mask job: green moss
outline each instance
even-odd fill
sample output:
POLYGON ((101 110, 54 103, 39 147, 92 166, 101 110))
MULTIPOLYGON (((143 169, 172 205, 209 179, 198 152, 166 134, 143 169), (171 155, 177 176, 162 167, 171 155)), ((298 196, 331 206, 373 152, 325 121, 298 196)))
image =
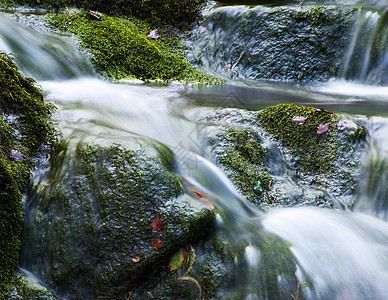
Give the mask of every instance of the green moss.
POLYGON ((117 80, 131 78, 136 78, 144 80, 173 80, 208 83, 217 82, 215 78, 200 73, 193 69, 185 59, 182 50, 177 47, 177 39, 164 37, 156 40, 151 40, 147 38, 147 32, 152 29, 146 24, 137 20, 104 16, 98 21, 86 13, 82 13, 74 15, 55 14, 46 16, 47 24, 55 29, 65 32, 73 34, 79 38, 81 47, 89 51, 93 63, 99 73, 110 79, 117 80))
POLYGON ((181 1, 167 0, 99 0, 92 1, 88 0, 13 0, 0 0, 0 4, 6 5, 17 4, 26 5, 34 7, 42 7, 48 9, 60 10, 69 7, 75 7, 93 10, 112 15, 121 16, 131 16, 149 21, 154 26, 171 26, 183 29, 187 28, 193 22, 200 17, 200 10, 207 0, 185 0, 181 1))
POLYGON ((5 297, 11 288, 14 272, 19 261, 20 236, 22 225, 22 193, 29 179, 33 163, 30 157, 36 155, 43 142, 47 140, 52 131, 49 119, 51 107, 44 103, 41 89, 36 88, 32 80, 24 78, 18 70, 12 59, 0 52, 0 110, 1 114, 0 123, 0 218, 1 222, 0 231, 0 256, 2 257, 0 265, 0 298, 5 297), (10 156, 10 150, 17 150, 24 157, 16 159, 10 156))
POLYGON ((268 174, 262 160, 262 148, 257 137, 253 132, 246 130, 240 130, 235 128, 231 128, 226 131, 219 134, 216 138, 223 141, 226 147, 219 159, 220 162, 224 167, 231 180, 232 180, 243 194, 252 202, 258 204, 259 199, 265 198, 267 192, 270 188, 272 180, 271 176, 268 174))
POLYGON ((282 104, 261 110, 258 116, 258 120, 261 126, 269 132, 277 140, 284 146, 286 146, 297 159, 296 166, 302 171, 307 174, 317 174, 326 173, 332 169, 337 146, 336 134, 338 131, 335 124, 338 118, 334 113, 309 107, 299 106, 291 104, 282 104), (323 123, 330 123, 329 133, 317 134, 317 127, 323 123), (292 121, 294 116, 302 116, 307 118, 305 123, 301 124, 292 121))

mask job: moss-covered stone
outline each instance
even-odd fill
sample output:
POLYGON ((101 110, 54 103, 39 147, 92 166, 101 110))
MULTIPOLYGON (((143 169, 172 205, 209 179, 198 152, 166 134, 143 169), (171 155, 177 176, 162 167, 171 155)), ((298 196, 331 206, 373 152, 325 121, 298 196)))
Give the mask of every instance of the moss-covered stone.
POLYGON ((215 216, 211 211, 203 209, 200 203, 183 194, 183 189, 177 177, 166 170, 148 147, 142 144, 142 150, 129 150, 117 145, 106 146, 87 145, 80 143, 74 151, 63 146, 53 157, 51 171, 43 182, 37 187, 36 194, 32 198, 30 219, 27 227, 26 238, 25 267, 40 278, 59 295, 63 297, 88 299, 102 297, 123 297, 153 276, 162 272, 175 252, 204 237, 211 227, 215 216), (156 232, 151 226, 155 218, 162 218, 161 230, 156 232))
POLYGON ((181 1, 165 0, 115 0, 98 0, 94 1, 86 0, 34 0, 30 1, 24 0, 1 0, 0 4, 11 6, 13 4, 25 5, 42 8, 60 10, 69 7, 76 7, 85 9, 89 9, 112 15, 127 16, 131 16, 148 21, 155 26, 174 26, 182 29, 186 28, 199 17, 202 6, 206 3, 206 0, 185 0, 181 1))
POLYGON ((227 226, 221 226, 205 241, 193 249, 194 254, 188 255, 182 266, 177 270, 171 271, 166 277, 155 279, 152 285, 147 286, 134 292, 134 298, 149 299, 192 299, 196 298, 207 299, 245 299, 251 297, 255 297, 259 299, 289 299, 291 294, 295 294, 298 284, 296 276, 297 262, 288 244, 277 237, 260 231, 257 223, 253 245, 237 236, 231 236, 227 226), (191 280, 185 280, 181 277, 189 278, 191 280))
POLYGON ((18 273, 14 284, 14 288, 8 296, 7 294, 6 300, 24 300, 28 299, 41 300, 56 300, 57 298, 46 288, 42 286, 35 280, 23 274, 18 273))
POLYGON ((358 167, 364 143, 365 129, 350 120, 342 119, 343 123, 338 123, 342 116, 323 110, 290 104, 281 104, 255 112, 251 112, 234 109, 224 109, 209 114, 207 120, 221 125, 209 133, 209 142, 216 159, 225 172, 242 194, 250 201, 262 208, 277 206, 311 205, 329 207, 338 207, 350 205, 356 186, 356 180, 359 171, 358 167), (325 123, 330 124, 328 132, 317 134, 318 126, 325 123), (306 118, 303 124, 293 121, 293 117, 302 117, 306 118))
POLYGON ((87 50, 91 55, 92 61, 98 72, 108 78, 115 80, 121 79, 136 78, 144 80, 173 80, 208 83, 217 82, 213 77, 202 74, 193 69, 185 59, 182 51, 176 38, 161 38, 154 40, 147 38, 147 34, 151 29, 146 23, 133 19, 120 18, 110 17, 103 15, 99 21, 86 13, 80 13, 74 15, 56 14, 47 16, 46 19, 48 25, 53 28, 61 31, 73 34, 79 38, 81 47, 87 50))
POLYGON ((49 120, 51 107, 43 101, 42 91, 34 85, 34 81, 23 77, 10 57, 0 52, 0 110, 1 114, 0 123, 0 218, 1 222, 0 231, 0 298, 4 297, 12 287, 13 276, 19 261, 20 237, 22 225, 22 194, 29 179, 33 162, 30 158, 37 154, 43 142, 48 141, 49 136, 52 131, 49 120))

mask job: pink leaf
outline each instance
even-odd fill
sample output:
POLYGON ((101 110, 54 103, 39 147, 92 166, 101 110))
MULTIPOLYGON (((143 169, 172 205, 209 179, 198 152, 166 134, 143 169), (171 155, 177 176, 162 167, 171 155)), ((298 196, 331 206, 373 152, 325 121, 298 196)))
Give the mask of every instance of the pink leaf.
POLYGON ((300 124, 304 124, 307 119, 307 117, 299 116, 294 116, 292 119, 292 121, 297 123, 300 124))
POLYGON ((342 131, 346 129, 347 127, 345 123, 341 121, 340 121, 337 123, 336 124, 337 129, 342 131))
POLYGON ((321 123, 323 124, 319 124, 317 128, 317 134, 319 134, 326 133, 329 129, 330 123, 321 123))
POLYGON ((159 32, 159 30, 157 29, 153 29, 155 30, 150 31, 147 36, 148 38, 153 39, 158 39, 160 35, 159 32))

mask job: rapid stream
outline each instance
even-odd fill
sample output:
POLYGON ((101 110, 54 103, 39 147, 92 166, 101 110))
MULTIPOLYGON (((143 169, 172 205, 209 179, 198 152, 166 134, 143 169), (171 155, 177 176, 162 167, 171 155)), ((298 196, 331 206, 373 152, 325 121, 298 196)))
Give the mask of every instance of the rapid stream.
MULTIPOLYGON (((129 140, 140 139, 164 145, 174 153, 179 167, 175 171, 183 181, 206 195, 218 214, 218 226, 229 232, 229 243, 234 246, 250 244, 245 250, 245 260, 237 263, 236 270, 245 270, 246 278, 235 285, 234 289, 247 291, 245 299, 261 299, 253 274, 257 273, 265 262, 257 245, 257 236, 263 231, 274 234, 290 244, 297 261, 297 277, 302 285, 294 290, 309 299, 388 299, 388 87, 371 85, 365 80, 369 62, 365 60, 360 74, 356 80, 349 80, 349 67, 352 63, 350 53, 345 59, 342 72, 337 78, 322 83, 290 84, 244 80, 228 80, 224 86, 207 87, 185 86, 175 83, 167 85, 148 84, 132 82, 112 83, 98 78, 87 59, 68 38, 30 28, 22 22, 14 22, 8 14, 0 13, 0 48, 7 52, 16 53, 16 62, 25 75, 33 77, 43 89, 46 100, 57 107, 54 117, 65 141, 76 143, 80 141, 107 143, 125 143, 129 140), (346 115, 350 119, 365 126, 367 132, 365 153, 363 153, 357 192, 352 200, 353 206, 334 210, 315 207, 299 207, 277 208, 264 212, 253 205, 242 196, 219 167, 206 146, 206 133, 217 124, 208 124, 199 121, 210 112, 226 107, 248 110, 257 110, 281 103, 291 103, 322 108, 346 115)), ((45 175, 45 170, 37 170, 34 180, 39 182, 45 175)), ((388 51, 376 68, 386 68, 388 51)), ((348 46, 355 50, 360 29, 348 46)), ((362 23, 367 19, 372 22, 377 15, 363 15, 362 23)), ((20 265, 28 271, 29 267, 22 261, 20 265)))

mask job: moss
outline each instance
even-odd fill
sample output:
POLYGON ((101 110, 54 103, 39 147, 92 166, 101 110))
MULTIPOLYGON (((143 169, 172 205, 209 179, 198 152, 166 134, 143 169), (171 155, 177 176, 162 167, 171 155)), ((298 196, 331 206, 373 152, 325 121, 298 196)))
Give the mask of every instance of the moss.
POLYGON ((22 194, 30 176, 30 171, 33 166, 31 156, 36 155, 43 142, 47 142, 52 131, 49 119, 51 107, 44 103, 41 90, 36 87, 31 79, 24 78, 17 68, 12 59, 3 53, 0 53, 0 110, 1 114, 0 123, 0 217, 1 221, 0 232, 0 256, 2 257, 0 265, 0 298, 4 297, 12 287, 13 275, 19 260, 20 237, 22 225, 22 194), (23 156, 18 158, 11 158, 10 150, 16 150, 23 156))
POLYGON ((226 148, 223 153, 218 157, 219 161, 224 167, 231 180, 232 180, 243 194, 252 202, 257 204, 258 199, 266 198, 265 197, 270 187, 272 180, 271 176, 267 172, 262 160, 262 148, 257 137, 253 132, 246 130, 240 130, 235 128, 231 128, 217 135, 216 139, 222 140, 225 144, 226 148))
POLYGON ((25 244, 28 251, 25 255, 28 269, 36 274, 61 297, 89 299, 101 297, 112 298, 121 298, 151 276, 158 277, 176 251, 204 237, 212 226, 214 215, 192 199, 184 195, 182 186, 177 177, 162 166, 157 156, 144 144, 134 150, 115 144, 106 147, 81 143, 75 148, 61 144, 55 149, 60 152, 52 156, 52 170, 45 179, 46 184, 37 187, 29 225, 26 235, 25 244), (152 230, 151 225, 155 217, 163 219, 163 225, 158 232, 152 230), (165 245, 158 251, 153 248, 153 241, 157 238, 161 239, 165 245))
POLYGON ((13 1, 9 0, 0 0, 0 4, 6 5, 17 4, 26 5, 34 7, 42 7, 48 9, 60 10, 69 7, 75 7, 94 10, 111 15, 122 16, 131 16, 145 20, 158 27, 163 26, 171 26, 183 29, 187 28, 192 23, 200 17, 200 12, 202 7, 206 2, 206 0, 185 0, 181 1, 165 0, 93 0, 31 0, 17 0, 13 1))
POLYGON ((53 14, 46 17, 47 24, 53 28, 69 33, 73 34, 79 38, 81 46, 90 52, 92 61, 98 72, 107 78, 115 80, 131 78, 136 78, 144 80, 173 80, 208 83, 217 82, 213 77, 202 74, 193 69, 185 59, 182 50, 177 47, 178 43, 176 38, 168 38, 166 37, 155 40, 151 40, 146 37, 147 33, 151 28, 145 23, 138 20, 104 16, 98 21, 86 13, 81 13, 75 15, 53 14))
POLYGON ((292 153, 297 159, 297 165, 303 173, 312 174, 317 174, 326 173, 332 169, 337 146, 336 135, 337 130, 335 125, 339 118, 333 113, 323 110, 303 106, 299 107, 292 104, 281 104, 262 110, 258 115, 258 120, 261 126, 274 136, 273 137, 283 145, 290 149, 292 153), (330 123, 329 132, 321 134, 317 134, 317 127, 323 123, 330 123), (305 123, 301 124, 292 121, 294 116, 302 116, 307 118, 305 123))

